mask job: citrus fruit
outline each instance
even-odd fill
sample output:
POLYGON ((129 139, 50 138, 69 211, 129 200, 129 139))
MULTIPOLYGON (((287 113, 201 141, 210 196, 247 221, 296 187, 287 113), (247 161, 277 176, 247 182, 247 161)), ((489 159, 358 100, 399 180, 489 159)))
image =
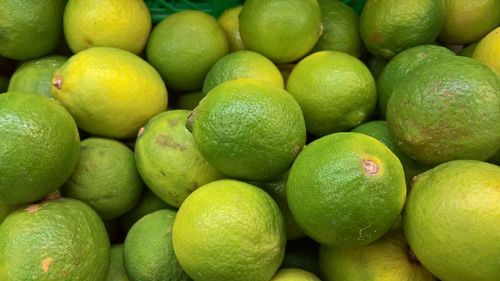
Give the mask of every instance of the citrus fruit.
POLYGON ((433 281, 438 280, 422 266, 406 243, 404 237, 400 231, 391 231, 380 239, 368 245, 356 247, 332 247, 322 246, 320 250, 320 268, 325 281, 343 280, 346 281, 364 281, 368 280, 379 281, 399 281, 403 280, 422 281, 433 281))
POLYGON ((176 212, 172 210, 159 210, 145 216, 135 223, 129 231, 125 239, 124 246, 124 265, 129 278, 135 281, 151 281, 174 280, 179 281, 190 280, 177 261, 172 244, 172 225, 176 216, 176 212))
POLYGON ((106 281, 127 281, 131 280, 128 277, 123 264, 123 245, 121 244, 116 244, 111 246, 110 255, 110 262, 109 269, 106 281))
POLYGON ((53 55, 55 56, 49 56, 29 61, 20 65, 13 74, 10 80, 8 91, 17 91, 37 94, 49 97, 51 96, 51 88, 52 86, 51 81, 53 72, 61 66, 67 59, 66 57, 53 55))
POLYGON ((286 241, 284 221, 277 205, 271 197, 266 192, 255 186, 246 183, 233 180, 219 180, 202 186, 191 194, 180 207, 173 225, 173 244, 176 255, 182 267, 194 281, 264 281, 270 280, 283 260, 286 241))
POLYGON ((368 68, 356 58, 347 54, 336 51, 321 51, 310 55, 302 60, 295 66, 288 79, 286 89, 295 99, 301 107, 304 115, 307 131, 316 136, 323 136, 335 132, 349 130, 367 120, 374 109, 376 104, 376 89, 375 82, 368 68))
POLYGON ((474 52, 476 47, 479 42, 480 41, 476 41, 463 47, 461 51, 457 54, 459 55, 469 57, 473 57, 474 52))
POLYGON ((193 110, 199 103, 204 96, 202 92, 200 91, 194 91, 192 92, 184 93, 178 97, 177 104, 177 108, 180 109, 189 110, 193 110))
POLYGON ((167 103, 167 91, 164 83, 156 70, 145 61, 131 53, 117 48, 101 47, 95 47, 84 50, 73 56, 60 68, 54 74, 52 81, 52 94, 74 117, 79 128, 96 135, 115 138, 125 138, 135 136, 140 128, 151 118, 166 109, 167 103))
POLYGON ((147 188, 145 188, 142 193, 137 204, 133 209, 125 214, 119 218, 120 224, 122 228, 126 233, 133 225, 137 221, 143 217, 148 214, 159 210, 168 209, 175 209, 163 201, 159 198, 151 191, 147 188))
POLYGON ((105 281, 108 270, 110 245, 104 225, 97 214, 85 204, 75 199, 64 199, 60 198, 26 206, 10 214, 0 226, 0 280, 39 280, 48 281, 71 280, 86 280, 105 281))
POLYGON ((273 181, 267 182, 257 182, 251 183, 260 187, 268 193, 275 200, 279 207, 283 216, 285 223, 286 234, 287 240, 296 240, 305 237, 304 233, 297 224, 290 211, 286 197, 286 184, 288 176, 286 172, 283 176, 273 181))
POLYGON ((240 79, 230 81, 220 85, 212 90, 191 113, 187 122, 188 129, 192 132, 196 146, 208 162, 227 176, 246 180, 263 181, 272 179, 279 176, 289 169, 296 156, 300 152, 306 141, 306 134, 303 116, 300 107, 295 101, 285 90, 265 84, 257 80, 247 79, 240 79))
POLYGON ((52 51, 59 43, 62 38, 62 23, 65 4, 63 0, 32 1, 30 0, 3 0, 0 4, 0 43, 0 55, 9 58, 17 60, 26 60, 31 59, 45 55, 52 51))
POLYGON ((466 0, 444 0, 445 6, 445 18, 444 25, 439 36, 439 40, 446 43, 455 45, 471 43, 481 38, 500 24, 500 2, 496 0, 470 1, 466 0))
POLYGON ((400 53, 390 60, 382 72, 377 80, 377 94, 379 112, 382 118, 386 118, 387 105, 388 101, 394 90, 398 86, 403 82, 406 77, 414 77, 412 73, 418 67, 425 64, 431 64, 438 59, 455 55, 452 51, 444 47, 433 45, 422 45, 410 48, 400 53))
POLYGON ((76 53, 91 47, 114 47, 126 50, 139 55, 145 46, 151 30, 151 17, 148 9, 144 1, 136 0, 111 0, 103 2, 98 0, 69 0, 66 6, 64 14, 64 34, 67 42, 72 51, 76 53))
POLYGON ((418 45, 431 43, 438 37, 444 22, 444 2, 441 0, 409 0, 405 1, 393 0, 369 0, 364 7, 360 19, 360 29, 361 37, 368 51, 375 56, 387 59, 391 58, 398 53, 407 49, 418 45))
POLYGON ((248 49, 255 51, 267 57, 276 63, 287 63, 295 61, 307 54, 315 45, 322 33, 322 21, 320 8, 316 0, 246 0, 239 17, 239 25, 241 37, 248 49))
POLYGON ((68 112, 56 102, 44 96, 19 92, 11 92, 0 95, 0 134, 2 138, 0 145, 0 202, 8 204, 22 204, 32 202, 41 199, 61 186, 71 174, 77 162, 79 151, 79 137, 76 125, 68 112))
POLYGON ((134 159, 134 153, 125 145, 115 140, 100 138, 87 138, 80 143, 80 154, 77 165, 71 176, 61 189, 62 196, 78 199, 86 203, 91 207, 100 215, 103 220, 108 220, 116 218, 124 214, 133 208, 137 202, 143 186, 141 179, 137 171, 134 159))
POLYGON ((491 68, 496 72, 499 77, 500 75, 500 27, 498 27, 492 31, 485 36, 477 45, 473 53, 472 57, 482 62, 487 65, 491 68))
POLYGON ((363 51, 363 47, 359 32, 359 21, 358 17, 351 6, 349 6, 342 2, 337 0, 318 0, 321 9, 321 13, 323 21, 323 32, 313 50, 315 51, 330 50, 334 50, 346 53, 356 57, 360 57, 363 51))
POLYGON ((205 76, 215 62, 229 51, 229 44, 223 29, 215 19, 209 15, 200 11, 189 10, 172 14, 160 22, 153 30, 147 45, 146 51, 149 62, 159 71, 169 88, 186 91, 189 91, 201 89, 205 76))
POLYGON ((137 167, 142 178, 150 189, 165 202, 175 207, 179 207, 186 197, 197 188, 209 182, 222 178, 222 174, 206 161, 196 147, 193 136, 186 128, 186 121, 189 114, 188 110, 172 110, 161 113, 150 120, 140 132, 136 142, 135 152, 135 156, 137 167))
POLYGON ((4 219, 13 211, 17 208, 17 205, 11 205, 0 203, 0 225, 4 219))
POLYGON ((401 163, 403 167, 405 174, 406 182, 410 183, 413 177, 420 173, 424 169, 423 165, 420 164, 405 154, 399 147, 395 142, 391 136, 389 128, 387 121, 379 120, 364 123, 357 127, 351 131, 354 132, 361 133, 372 137, 380 141, 384 144, 397 156, 401 163))
POLYGON ((215 87, 225 82, 242 78, 251 78, 265 82, 272 86, 284 88, 283 78, 278 68, 267 58, 255 52, 243 50, 231 53, 221 58, 215 63, 207 74, 204 81, 202 90, 205 95, 215 87))
POLYGON ((287 241, 285 252, 285 256, 281 265, 280 268, 300 268, 304 270, 315 274, 319 274, 318 264, 319 244, 313 240, 307 237, 297 240, 287 241))
POLYGON ((382 143, 374 138, 362 134, 349 132, 351 133, 336 133, 318 139, 307 145, 294 162, 287 183, 287 199, 291 211, 298 224, 307 235, 323 245, 338 246, 353 246, 369 244, 379 238, 387 232, 400 214, 405 201, 406 189, 403 168, 397 157, 382 143))
POLYGON ((281 269, 277 271, 277 272, 270 281, 321 281, 318 277, 311 273, 297 268, 287 268, 285 269, 281 269))
POLYGON ((242 6, 238 6, 226 10, 219 16, 218 21, 220 25, 226 34, 228 40, 229 46, 229 51, 233 52, 242 50, 247 49, 242 40, 239 29, 239 15, 243 7, 242 6))
POLYGON ((409 244, 417 257, 426 268, 441 280, 449 280, 462 281, 474 280, 491 281, 500 280, 500 268, 497 263, 500 258, 500 226, 498 222, 500 217, 500 207, 498 203, 500 199, 500 167, 488 163, 471 160, 456 160, 441 165, 418 176, 414 182, 403 215, 403 229, 409 244))
POLYGON ((460 56, 442 57, 430 64, 419 67, 393 91, 387 107, 387 119, 392 137, 404 152, 414 159, 424 164, 433 165, 457 159, 467 159, 486 160, 496 152, 500 143, 500 81, 493 71, 481 63, 473 59, 460 56))

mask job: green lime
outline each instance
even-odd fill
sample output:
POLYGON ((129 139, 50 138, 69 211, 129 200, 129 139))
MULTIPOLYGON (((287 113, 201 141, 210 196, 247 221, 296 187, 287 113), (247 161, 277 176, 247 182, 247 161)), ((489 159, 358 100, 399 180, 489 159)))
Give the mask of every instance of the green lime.
POLYGON ((108 273, 106 281, 130 281, 125 270, 123 260, 123 245, 121 244, 116 244, 111 246, 110 255, 110 264, 108 273))
POLYGON ((285 269, 281 269, 277 271, 277 272, 270 281, 321 281, 318 277, 311 273, 298 268, 287 268, 285 269))

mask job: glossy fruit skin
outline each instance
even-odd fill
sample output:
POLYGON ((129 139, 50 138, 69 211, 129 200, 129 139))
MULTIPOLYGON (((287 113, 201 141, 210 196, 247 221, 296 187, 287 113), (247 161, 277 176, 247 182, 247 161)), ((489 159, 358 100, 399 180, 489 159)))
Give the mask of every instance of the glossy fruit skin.
POLYGON ((423 65, 417 69, 395 89, 389 101, 387 111, 387 119, 392 137, 403 151, 414 159, 424 164, 434 165, 457 159, 467 159, 486 160, 497 151, 500 139, 500 81, 494 72, 482 63, 470 58, 458 56, 453 56, 439 59, 430 65, 423 65))
POLYGON ((497 262, 500 257, 500 226, 497 222, 500 215, 500 208, 498 204, 500 197, 500 167, 492 164, 473 160, 458 160, 448 162, 417 176, 410 192, 403 216, 403 229, 409 244, 416 256, 425 267, 437 277, 443 280, 470 281, 475 280, 494 281, 500 279, 500 269, 497 262))
POLYGON ((496 72, 500 78, 500 27, 498 27, 489 33, 482 39, 478 42, 473 52, 472 57, 482 62, 487 65, 496 72))
POLYGON ((366 245, 376 240, 388 231, 399 215, 405 202, 406 190, 403 167, 397 157, 381 142, 364 134, 349 132, 351 133, 335 133, 318 139, 307 145, 295 161, 291 169, 287 184, 287 198, 290 209, 298 224, 307 235, 322 245, 339 246, 344 247, 366 245))
POLYGON ((110 252, 110 246, 106 230, 103 223, 95 211, 80 201, 73 199, 66 199, 60 198, 26 206, 10 214, 0 226, 0 280, 29 280, 52 281, 66 280, 83 281, 88 280, 105 281, 108 271, 110 252))
POLYGON ((360 19, 360 27, 361 37, 368 51, 375 56, 387 59, 394 57, 396 54, 408 48, 423 44, 427 44, 431 43, 438 37, 444 22, 444 2, 441 0, 410 0, 406 1, 392 0, 368 0, 363 9, 360 19))
POLYGON ((63 0, 34 1, 28 0, 5 0, 0 3, 0 34, 0 55, 6 57, 17 60, 27 60, 36 58, 50 53, 60 42, 63 32, 62 23, 65 4, 63 0))
POLYGON ((246 0, 239 17, 240 21, 240 32, 243 42, 248 49, 255 51, 267 57, 275 63, 289 63, 298 60, 309 52, 314 46, 318 40, 322 32, 322 24, 321 11, 319 5, 316 0, 246 0))
POLYGON ((282 262, 284 255, 286 239, 284 222, 279 208, 272 198, 266 192, 255 186, 235 180, 219 180, 200 187, 187 198, 179 210, 173 226, 173 244, 176 255, 181 265, 194 281, 263 281, 270 280, 282 262))
POLYGON ((44 96, 19 92, 11 92, 0 95, 0 134, 2 138, 0 145, 0 202, 10 204, 24 204, 39 200, 58 189, 70 176, 78 160, 80 142, 77 127, 71 116, 59 103, 44 96))
POLYGON ((271 180, 282 175, 291 165, 297 155, 305 144, 306 135, 304 119, 300 107, 290 94, 282 89, 273 87, 254 79, 240 79, 224 83, 210 91, 190 115, 187 126, 192 133, 197 147, 206 160, 226 176, 244 180, 261 181, 271 180))

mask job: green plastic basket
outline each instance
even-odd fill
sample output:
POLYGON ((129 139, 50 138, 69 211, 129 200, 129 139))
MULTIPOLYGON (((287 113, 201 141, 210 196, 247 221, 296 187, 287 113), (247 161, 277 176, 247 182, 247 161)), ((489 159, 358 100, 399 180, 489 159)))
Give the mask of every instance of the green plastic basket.
MULTIPOLYGON (((185 10, 198 10, 203 11, 216 17, 223 13, 226 9, 244 4, 244 0, 144 0, 151 12, 153 23, 157 23, 167 16, 174 13, 185 10)), ((341 1, 351 6, 359 15, 366 1, 367 0, 343 0, 341 1)))

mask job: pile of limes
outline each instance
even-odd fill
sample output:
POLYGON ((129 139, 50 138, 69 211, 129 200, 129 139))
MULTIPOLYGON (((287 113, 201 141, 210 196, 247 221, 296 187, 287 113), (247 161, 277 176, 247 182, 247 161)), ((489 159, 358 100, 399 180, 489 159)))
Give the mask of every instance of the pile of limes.
POLYGON ((0 94, 0 135, 0 280, 5 281, 319 281, 496 281, 500 280, 500 16, 500 0, 368 0, 360 12, 351 7, 355 1, 323 0, 247 0, 215 17, 199 10, 182 10, 153 25, 146 0, 4 0, 0 2, 0 94))

